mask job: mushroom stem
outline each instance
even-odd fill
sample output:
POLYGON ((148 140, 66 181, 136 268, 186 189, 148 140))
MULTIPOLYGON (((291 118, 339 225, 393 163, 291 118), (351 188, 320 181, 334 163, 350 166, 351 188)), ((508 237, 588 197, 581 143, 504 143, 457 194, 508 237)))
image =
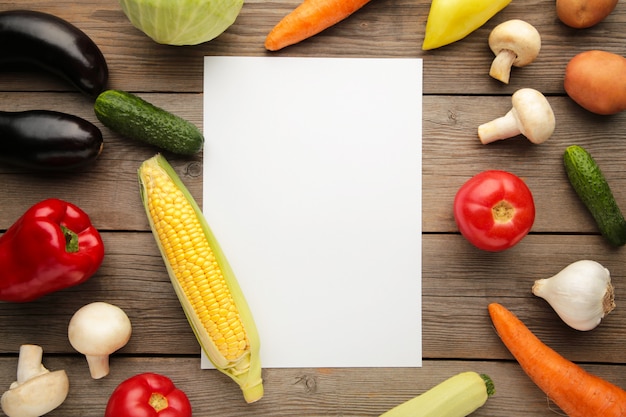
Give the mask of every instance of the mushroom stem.
POLYGON ((490 70, 489 75, 495 79, 507 84, 509 83, 510 77, 511 69, 516 58, 517 58, 517 54, 513 51, 509 49, 503 49, 497 54, 492 63, 490 70))
POLYGON ((28 344, 20 346, 17 370, 17 379, 16 384, 21 384, 35 377, 43 374, 49 372, 42 364, 43 352, 43 348, 37 345, 28 344))
POLYGON ((518 125, 518 119, 514 113, 515 109, 512 109, 503 116, 483 124, 478 127, 478 135, 480 140, 484 145, 499 140, 510 138, 521 134, 521 131, 518 125))
POLYGON ((108 375, 110 371, 109 358, 109 354, 105 355, 85 355, 87 361, 90 374, 93 379, 100 379, 108 375))

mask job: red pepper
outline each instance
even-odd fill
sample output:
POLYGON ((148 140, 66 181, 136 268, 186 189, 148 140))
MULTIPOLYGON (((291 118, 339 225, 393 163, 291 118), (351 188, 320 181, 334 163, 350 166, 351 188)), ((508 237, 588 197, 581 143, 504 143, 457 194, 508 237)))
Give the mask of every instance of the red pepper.
POLYGON ((134 376, 122 382, 112 393, 106 408, 104 417, 191 417, 192 413, 191 405, 185 393, 181 390, 176 388, 172 381, 165 376, 154 373, 142 373, 134 376))
POLYGON ((87 214, 73 204, 57 199, 47 199, 36 204, 26 211, 0 238, 0 300, 15 302, 25 302, 34 300, 46 294, 84 282, 98 270, 104 258, 104 246, 98 231, 93 227, 87 214))

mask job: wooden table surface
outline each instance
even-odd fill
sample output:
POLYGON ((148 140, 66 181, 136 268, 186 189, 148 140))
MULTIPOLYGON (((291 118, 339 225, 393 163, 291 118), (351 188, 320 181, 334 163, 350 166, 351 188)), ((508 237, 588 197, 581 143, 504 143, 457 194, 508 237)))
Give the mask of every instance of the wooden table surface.
MULTIPOLYGON (((77 173, 44 175, 0 164, 0 231, 4 231, 31 205, 50 196, 64 199, 84 208, 102 234, 107 253, 101 269, 86 283, 25 304, 0 303, 0 392, 15 380, 18 347, 29 342, 44 347, 44 363, 50 370, 66 369, 72 386, 67 400, 49 416, 102 416, 111 391, 124 379, 148 371, 166 374, 189 395, 196 416, 376 416, 459 372, 469 370, 490 374, 498 391, 475 416, 558 416, 557 407, 529 380, 499 340, 488 317, 487 304, 497 301, 511 309, 546 343, 590 371, 626 388, 626 269, 624 248, 611 248, 599 234, 596 225, 571 188, 563 168, 562 155, 567 145, 580 144, 589 150, 603 170, 619 204, 626 209, 626 114, 599 117, 580 108, 563 93, 564 66, 575 54, 592 48, 626 55, 626 9, 621 2, 606 20, 592 29, 574 30, 558 21, 553 0, 516 0, 468 37, 452 45, 426 52, 421 49, 430 2, 426 0, 374 0, 348 19, 316 37, 273 54, 263 49, 265 35, 299 0, 247 1, 234 25, 214 41, 195 46, 176 47, 157 44, 131 25, 115 0, 24 0, 0 3, 0 11, 19 8, 45 11, 66 19, 85 31, 100 47, 109 63, 109 87, 130 91, 202 127, 202 68, 204 55, 424 58, 423 136, 423 364, 422 368, 382 369, 264 369, 265 395, 261 401, 247 405, 237 385, 215 370, 199 370, 198 345, 175 296, 140 202, 136 172, 140 163, 155 154, 157 149, 118 136, 96 121, 91 100, 49 73, 6 70, 0 75, 0 110, 51 109, 76 114, 99 125, 105 137, 104 152, 95 164, 77 173), (537 212, 532 232, 516 247, 498 254, 475 250, 458 232, 452 214, 452 202, 457 189, 471 176, 485 169, 505 169, 522 177, 533 191, 537 212), (530 289, 535 279, 551 276, 569 263, 582 259, 594 259, 610 269, 615 288, 617 308, 592 332, 577 332, 563 324, 546 302, 532 295, 530 289), (111 357, 111 374, 100 380, 91 380, 84 357, 73 350, 67 339, 67 322, 78 308, 91 301, 106 301, 124 308, 134 325, 131 341, 111 357), (512 92, 530 86, 546 94, 558 121, 554 136, 543 145, 532 145, 521 136, 484 147, 477 139, 477 126, 508 111, 512 92), (524 19, 539 29, 543 42, 538 60, 526 68, 514 69, 509 86, 487 76, 493 56, 487 45, 488 34, 496 24, 512 18, 524 19)), ((184 157, 166 155, 196 198, 202 198, 202 156, 184 157)))

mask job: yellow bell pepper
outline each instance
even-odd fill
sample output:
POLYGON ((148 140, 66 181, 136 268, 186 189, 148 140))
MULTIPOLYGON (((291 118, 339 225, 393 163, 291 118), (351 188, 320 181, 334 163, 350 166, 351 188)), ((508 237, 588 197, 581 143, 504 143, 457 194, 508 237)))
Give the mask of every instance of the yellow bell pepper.
POLYGON ((457 41, 465 37, 483 25, 492 17, 509 4, 512 0, 433 0, 431 4, 426 26, 424 42, 422 48, 424 50, 434 49, 457 41))

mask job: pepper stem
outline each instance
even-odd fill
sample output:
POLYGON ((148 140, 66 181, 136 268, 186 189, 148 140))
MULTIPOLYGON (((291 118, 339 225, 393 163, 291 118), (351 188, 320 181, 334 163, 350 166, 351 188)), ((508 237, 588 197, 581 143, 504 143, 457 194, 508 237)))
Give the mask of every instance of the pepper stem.
POLYGON ((66 252, 71 253, 75 253, 79 251, 78 235, 74 232, 65 226, 61 225, 61 229, 64 235, 66 244, 65 246, 66 252))
POLYGON ((156 392, 153 392, 149 400, 149 404, 154 408, 157 413, 167 408, 168 406, 168 401, 166 397, 160 393, 156 392))

